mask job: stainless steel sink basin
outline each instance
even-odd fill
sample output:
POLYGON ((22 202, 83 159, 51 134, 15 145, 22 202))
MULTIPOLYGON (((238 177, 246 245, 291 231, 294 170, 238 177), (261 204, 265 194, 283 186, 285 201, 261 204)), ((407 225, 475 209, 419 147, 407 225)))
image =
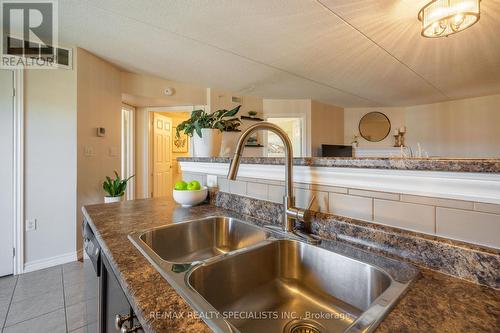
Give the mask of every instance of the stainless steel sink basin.
POLYGON ((245 332, 312 333, 355 332, 372 332, 418 275, 418 270, 407 264, 379 256, 336 242, 324 242, 320 247, 305 243, 279 232, 269 231, 244 221, 226 217, 212 217, 180 223, 132 234, 128 237, 172 286, 193 308, 214 332, 226 333, 245 332))
POLYGON ((144 242, 149 248, 165 261, 182 264, 205 260, 209 258, 250 246, 267 238, 267 233, 260 228, 254 226, 235 219, 223 217, 211 217, 167 226, 145 232, 140 235, 140 240, 144 242))
POLYGON ((389 275, 375 267, 308 244, 292 240, 278 240, 233 256, 209 262, 199 266, 191 272, 188 279, 190 286, 218 311, 224 313, 272 313, 279 317, 272 320, 259 320, 243 318, 230 318, 228 321, 241 332, 290 332, 294 330, 298 332, 343 332, 348 328, 370 308, 377 298, 388 289, 392 281, 389 275))

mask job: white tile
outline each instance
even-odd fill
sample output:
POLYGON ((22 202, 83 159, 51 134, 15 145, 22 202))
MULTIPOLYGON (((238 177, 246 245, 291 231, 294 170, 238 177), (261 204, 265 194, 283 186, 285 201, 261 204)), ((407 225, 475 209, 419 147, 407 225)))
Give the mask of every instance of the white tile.
POLYGON ((238 180, 250 182, 255 183, 260 183, 270 185, 284 185, 284 181, 274 180, 258 178, 240 177, 238 177, 238 180))
POLYGON ((328 186, 316 184, 312 184, 311 187, 312 190, 319 191, 337 193, 346 194, 348 193, 348 189, 347 188, 332 186, 328 186))
POLYGON ((348 195, 335 193, 329 193, 329 210, 332 214, 358 219, 372 221, 372 211, 373 205, 372 200, 374 199, 368 198, 348 195))
POLYGON ((7 315, 7 312, 9 307, 9 303, 5 303, 7 304, 0 304, 0 328, 3 327, 4 322, 7 315))
POLYGON ((45 277, 33 278, 25 279, 23 275, 20 277, 16 286, 12 302, 18 302, 30 298, 39 297, 44 294, 49 293, 62 293, 63 284, 62 281, 62 274, 58 272, 58 274, 45 277))
POLYGON ((86 303, 82 302, 69 306, 67 306, 66 311, 67 325, 69 332, 82 327, 87 324, 86 320, 87 316, 86 309, 86 303))
POLYGON ((225 178, 219 178, 218 176, 218 187, 219 191, 227 193, 230 193, 229 184, 229 180, 228 180, 225 178))
POLYGON ((468 210, 473 210, 473 202, 457 200, 428 197, 423 196, 409 195, 401 194, 401 201, 419 204, 426 205, 436 206, 441 207, 456 208, 468 210))
POLYGON ((192 173, 188 172, 184 172, 182 175, 182 179, 187 182, 193 181, 194 180, 198 181, 201 185, 205 186, 206 184, 206 175, 202 174, 192 173))
POLYGON ((247 182, 237 180, 235 181, 229 181, 229 187, 230 193, 238 195, 246 195, 247 191, 247 182))
POLYGON ((310 189, 310 184, 300 183, 298 183, 294 182, 293 185, 294 188, 303 189, 310 189))
POLYGON ((263 200, 267 200, 268 194, 268 185, 265 184, 248 182, 247 185, 247 196, 258 199, 263 200))
POLYGON ((366 197, 382 199, 389 200, 399 201, 400 197, 400 195, 396 193, 383 192, 373 191, 354 189, 349 189, 349 194, 351 195, 362 196, 366 197))
POLYGON ((4 277, 0 278, 0 308, 4 305, 8 305, 11 301, 11 300, 14 290, 15 284, 16 286, 17 277, 13 276, 6 276, 8 277, 4 277))
POLYGON ((495 204, 481 203, 476 202, 475 204, 474 202, 474 210, 479 211, 495 214, 500 214, 500 205, 495 204))
POLYGON ((280 186, 270 185, 268 187, 268 199, 269 201, 282 204, 283 202, 283 198, 285 194, 284 186, 280 186))
POLYGON ((374 221, 380 223, 411 230, 432 234, 435 232, 435 207, 431 206, 385 200, 374 199, 374 221))
POLYGON ((40 316, 64 307, 63 296, 62 289, 59 291, 52 291, 35 297, 22 300, 18 302, 12 302, 7 317, 6 326, 10 326, 23 321, 40 316))
POLYGON ((328 192, 313 191, 305 189, 295 189, 295 201, 297 208, 307 209, 313 197, 314 197, 314 201, 312 203, 311 210, 315 211, 324 212, 328 212, 328 192))
POLYGON ((62 333, 66 333, 65 313, 63 308, 43 315, 36 318, 32 318, 12 326, 5 327, 3 333, 30 333, 39 332, 62 333))
POLYGON ((436 222, 438 235, 464 241, 493 247, 500 248, 500 215, 478 212, 444 208, 437 208, 437 220, 436 222))
POLYGON ((67 306, 75 304, 83 301, 87 298, 86 291, 86 284, 84 283, 76 283, 69 285, 65 285, 64 291, 65 301, 65 305, 67 306))

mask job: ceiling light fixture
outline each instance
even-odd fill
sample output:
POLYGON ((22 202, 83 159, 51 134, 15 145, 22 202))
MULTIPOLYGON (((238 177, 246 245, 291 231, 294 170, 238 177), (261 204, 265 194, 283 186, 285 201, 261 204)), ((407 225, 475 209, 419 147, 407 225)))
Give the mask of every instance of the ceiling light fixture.
POLYGON ((459 32, 475 24, 480 18, 480 0, 433 0, 421 9, 418 15, 418 19, 422 22, 422 36, 430 38, 443 37, 459 32))

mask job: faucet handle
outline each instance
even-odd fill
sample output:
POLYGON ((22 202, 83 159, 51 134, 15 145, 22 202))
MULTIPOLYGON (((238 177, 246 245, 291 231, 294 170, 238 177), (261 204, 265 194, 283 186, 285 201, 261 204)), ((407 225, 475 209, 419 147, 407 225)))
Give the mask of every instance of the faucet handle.
POLYGON ((311 211, 312 206, 314 202, 316 199, 316 195, 314 194, 312 194, 312 196, 308 205, 306 209, 307 211, 311 211))
POLYGON ((311 218, 311 209, 314 202, 316 198, 316 196, 317 195, 313 194, 307 207, 304 211, 302 221, 305 222, 309 222, 311 218))

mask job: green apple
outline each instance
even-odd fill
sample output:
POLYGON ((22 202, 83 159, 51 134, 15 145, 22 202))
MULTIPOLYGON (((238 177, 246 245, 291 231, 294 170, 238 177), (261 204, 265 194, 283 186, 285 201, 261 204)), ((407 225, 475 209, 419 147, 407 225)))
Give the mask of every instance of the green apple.
POLYGON ((184 181, 177 181, 175 184, 175 185, 174 189, 177 190, 187 190, 188 188, 188 183, 187 183, 184 181))
POLYGON ((187 190, 192 190, 190 191, 199 190, 201 189, 201 186, 199 182, 195 180, 191 181, 191 182, 187 184, 187 190))

